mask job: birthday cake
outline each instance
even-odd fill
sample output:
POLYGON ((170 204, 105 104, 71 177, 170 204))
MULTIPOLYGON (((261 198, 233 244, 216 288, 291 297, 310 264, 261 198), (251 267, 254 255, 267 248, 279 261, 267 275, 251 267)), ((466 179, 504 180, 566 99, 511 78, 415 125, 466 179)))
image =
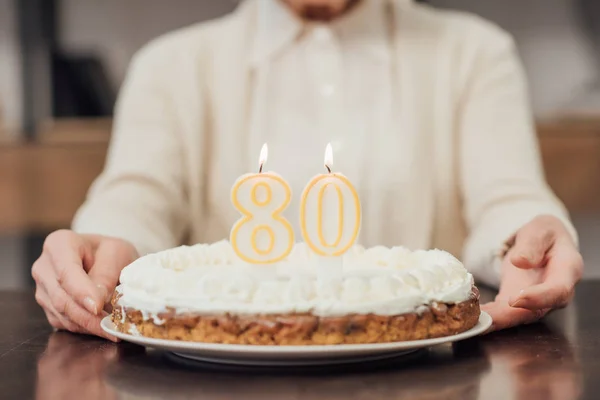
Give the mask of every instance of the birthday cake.
POLYGON ((260 345, 310 345, 374 343, 426 339, 456 334, 476 326, 480 314, 478 296, 472 276, 456 258, 441 250, 411 251, 401 247, 390 248, 379 246, 367 249, 356 245, 343 254, 340 270, 321 268, 318 257, 303 243, 295 244, 290 254, 279 262, 257 266, 240 260, 228 240, 208 245, 183 246, 142 257, 123 269, 113 300, 112 320, 120 331, 155 338, 214 343, 260 345))

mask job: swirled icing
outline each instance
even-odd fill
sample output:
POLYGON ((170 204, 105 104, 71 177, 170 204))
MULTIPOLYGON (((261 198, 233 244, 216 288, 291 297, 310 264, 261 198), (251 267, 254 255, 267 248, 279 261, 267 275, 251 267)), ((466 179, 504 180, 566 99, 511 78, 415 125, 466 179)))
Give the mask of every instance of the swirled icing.
POLYGON ((401 247, 390 248, 379 246, 367 249, 357 245, 343 256, 343 271, 335 276, 320 274, 317 257, 309 251, 304 243, 296 244, 291 254, 283 261, 270 265, 251 265, 237 258, 228 240, 208 245, 204 244, 179 247, 139 258, 122 270, 117 290, 120 294, 118 305, 137 309, 156 318, 157 314, 171 309, 178 313, 229 314, 278 314, 310 312, 319 316, 337 316, 351 314, 397 315, 416 311, 423 306, 434 303, 458 303, 468 299, 472 292, 473 277, 455 257, 441 250, 411 251, 401 247))

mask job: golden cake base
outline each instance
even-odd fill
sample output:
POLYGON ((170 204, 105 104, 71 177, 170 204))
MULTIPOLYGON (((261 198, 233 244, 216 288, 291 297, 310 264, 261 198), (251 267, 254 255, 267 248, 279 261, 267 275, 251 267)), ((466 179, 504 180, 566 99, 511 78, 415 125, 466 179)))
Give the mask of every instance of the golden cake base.
POLYGON ((433 304, 422 312, 394 316, 362 315, 351 315, 340 317, 320 317, 308 314, 238 316, 234 315, 212 315, 177 314, 173 311, 158 314, 160 324, 156 324, 152 316, 145 321, 141 311, 127 308, 123 317, 121 307, 113 307, 112 320, 119 331, 129 334, 131 325, 135 325, 136 329, 142 336, 163 339, 211 343, 257 345, 321 345, 344 344, 364 344, 426 339, 454 335, 470 329, 477 324, 480 313, 479 300, 475 290, 472 298, 459 304, 433 304))

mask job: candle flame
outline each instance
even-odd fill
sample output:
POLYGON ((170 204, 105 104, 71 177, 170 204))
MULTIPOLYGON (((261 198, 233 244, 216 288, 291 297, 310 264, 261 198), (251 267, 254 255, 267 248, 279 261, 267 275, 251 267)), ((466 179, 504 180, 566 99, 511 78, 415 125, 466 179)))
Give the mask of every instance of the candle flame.
POLYGON ((326 147, 324 160, 324 164, 328 171, 331 172, 331 169, 333 165, 333 159, 332 148, 331 143, 328 143, 326 147))
POLYGON ((262 172, 263 165, 266 163, 268 156, 268 147, 266 142, 262 147, 260 152, 259 161, 259 172, 262 172))

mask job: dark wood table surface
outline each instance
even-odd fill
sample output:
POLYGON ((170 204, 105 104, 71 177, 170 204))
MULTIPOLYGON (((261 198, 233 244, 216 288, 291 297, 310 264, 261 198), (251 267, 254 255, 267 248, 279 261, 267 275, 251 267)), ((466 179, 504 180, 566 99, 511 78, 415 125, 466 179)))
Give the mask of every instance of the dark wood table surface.
MULTIPOLYGON (((543 322, 472 339, 452 345, 440 345, 409 358, 361 365, 346 369, 339 368, 285 369, 226 367, 206 364, 193 367, 176 362, 166 354, 123 343, 116 345, 100 339, 51 331, 30 292, 0 292, 0 315, 4 315, 0 327, 0 399, 177 399, 237 399, 246 400, 329 399, 386 399, 510 399, 541 400, 600 399, 600 280, 580 284, 574 303, 566 309, 552 314, 543 322)), ((482 290, 483 295, 489 297, 492 293, 482 290)))

